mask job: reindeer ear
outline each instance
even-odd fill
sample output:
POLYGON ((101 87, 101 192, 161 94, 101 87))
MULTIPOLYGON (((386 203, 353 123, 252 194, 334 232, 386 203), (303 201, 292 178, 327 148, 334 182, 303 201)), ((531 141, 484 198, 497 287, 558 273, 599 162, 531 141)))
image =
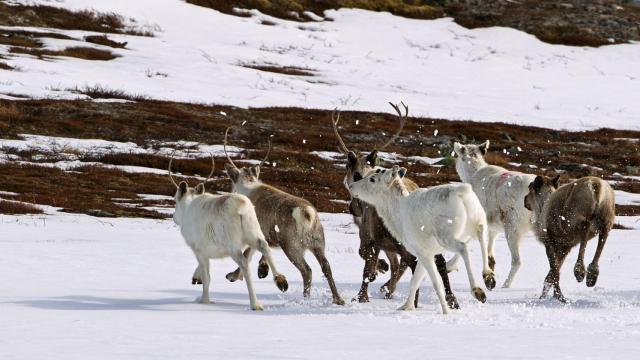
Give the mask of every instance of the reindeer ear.
POLYGON ((238 180, 239 174, 239 170, 232 165, 228 163, 226 163, 225 166, 225 170, 228 175, 233 182, 235 182, 238 180))
POLYGON ((464 154, 466 150, 464 146, 458 142, 454 142, 454 152, 459 155, 463 155, 464 154))
POLYGON ((186 193, 188 189, 188 185, 186 182, 182 181, 179 185, 178 190, 179 195, 182 196, 186 193))
POLYGON ((541 176, 536 176, 536 177, 532 183, 534 189, 536 190, 540 190, 544 184, 544 178, 541 176))
POLYGON ((253 166, 255 167, 250 168, 253 175, 257 178, 259 178, 260 169, 260 165, 253 166))
POLYGON ((559 173, 557 176, 552 179, 552 185, 553 185, 555 189, 557 189, 559 188, 559 184, 561 175, 559 173))
POLYGON ((197 194, 199 195, 204 193, 205 191, 204 183, 201 183, 197 185, 195 189, 196 193, 197 194))
POLYGON ((486 155, 488 149, 491 141, 487 140, 482 144, 478 146, 480 147, 478 147, 482 154, 482 155, 486 155))
POLYGON ((373 167, 375 167, 378 159, 378 152, 377 150, 373 150, 366 158, 367 164, 373 167))
POLYGON ((357 162, 357 155, 352 151, 350 151, 347 153, 347 157, 349 165, 355 165, 357 162))

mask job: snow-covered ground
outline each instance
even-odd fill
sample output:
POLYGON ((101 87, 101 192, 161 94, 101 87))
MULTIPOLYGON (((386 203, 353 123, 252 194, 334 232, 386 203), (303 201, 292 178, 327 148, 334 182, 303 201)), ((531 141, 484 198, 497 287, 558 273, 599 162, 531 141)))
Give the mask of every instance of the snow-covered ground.
MULTIPOLYGON (((154 38, 110 35, 115 41, 128 41, 127 49, 110 49, 122 57, 109 61, 88 61, 69 58, 44 61, 25 55, 14 55, 7 62, 20 71, 1 71, 0 92, 54 98, 78 97, 64 89, 96 84, 161 99, 247 106, 292 106, 332 109, 337 106, 343 109, 389 111, 387 101, 403 100, 410 105, 412 114, 440 118, 503 122, 580 130, 602 127, 640 130, 640 66, 640 43, 590 48, 549 45, 528 34, 507 28, 464 29, 449 19, 424 21, 401 18, 389 14, 345 9, 326 13, 333 21, 304 24, 276 19, 255 12, 252 18, 231 16, 176 0, 19 0, 24 3, 38 3, 80 10, 88 8, 115 13, 135 19, 137 25, 157 30, 154 38), (246 68, 242 64, 301 67, 315 74, 310 77, 277 74, 246 68), (261 25, 262 20, 273 22, 274 26, 261 25)), ((53 49, 80 45, 102 47, 78 41, 45 39, 46 46, 53 49)), ((80 31, 63 31, 79 40, 88 33, 80 31)))
MULTIPOLYGON (((396 311, 408 291, 409 274, 402 279, 395 299, 385 301, 376 290, 389 276, 384 274, 370 288, 372 303, 349 303, 343 307, 332 305, 330 293, 316 262, 307 257, 315 275, 311 300, 302 300, 301 277, 279 249, 275 253, 277 262, 290 281, 289 291, 281 295, 270 279, 256 280, 258 296, 266 311, 250 312, 245 283, 228 283, 223 276, 236 267, 230 260, 213 260, 212 305, 194 303, 202 288, 190 284, 195 261, 171 220, 158 221, 138 219, 100 219, 82 215, 60 214, 39 216, 0 216, 0 261, 3 281, 0 299, 0 359, 66 359, 301 359, 414 358, 569 359, 596 359, 614 356, 618 359, 635 359, 640 349, 640 276, 637 265, 640 261, 640 217, 617 219, 634 230, 613 230, 601 260, 601 274, 595 289, 575 282, 571 269, 577 253, 571 253, 561 275, 564 292, 573 302, 567 305, 537 299, 548 265, 542 246, 529 236, 522 243, 523 267, 512 289, 489 292, 486 305, 472 299, 464 272, 451 273, 452 284, 463 309, 445 317, 441 314, 429 282, 423 283, 420 309, 414 312, 396 311)), ((352 299, 359 287, 363 263, 358 254, 357 229, 347 214, 321 214, 328 238, 327 253, 343 298, 352 299)), ((497 245, 497 280, 505 278, 510 263, 505 239, 500 236, 497 245)), ((479 247, 472 243, 474 270, 480 277, 479 247)), ((587 263, 596 247, 594 241, 588 245, 587 263)), ((252 271, 256 269, 257 257, 253 258, 252 271)))

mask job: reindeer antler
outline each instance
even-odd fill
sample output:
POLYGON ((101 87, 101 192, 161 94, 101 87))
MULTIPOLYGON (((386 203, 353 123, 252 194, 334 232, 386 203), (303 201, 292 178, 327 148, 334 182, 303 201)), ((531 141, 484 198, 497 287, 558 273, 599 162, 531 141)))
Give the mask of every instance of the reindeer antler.
POLYGON ((223 149, 227 159, 232 166, 237 169, 237 167, 227 152, 226 148, 227 146, 227 142, 228 134, 231 128, 232 127, 228 127, 225 132, 224 142, 223 149))
POLYGON ((215 168, 215 161, 214 157, 212 153, 209 153, 211 158, 212 166, 212 167, 211 171, 207 177, 203 182, 203 184, 208 182, 212 175, 213 175, 215 168))
POLYGON ((405 102, 401 102, 401 103, 404 108, 405 112, 404 117, 398 105, 397 105, 390 102, 388 103, 394 108, 398 115, 399 121, 400 119, 400 124, 399 128, 392 138, 390 139, 377 150, 382 150, 384 149, 394 142, 402 131, 404 127, 406 120, 408 116, 408 106, 403 103, 405 102))
POLYGON ((339 149, 342 153, 346 153, 350 151, 349 150, 345 144, 337 129, 337 125, 340 119, 340 112, 336 107, 332 112, 331 121, 334 133, 339 141, 340 144, 339 149), (337 118, 334 119, 335 113, 337 110, 337 118))
POLYGON ((259 165, 261 167, 267 160, 270 154, 272 147, 272 143, 271 136, 269 136, 268 145, 268 149, 266 154, 264 158, 259 165))
POLYGON ((172 161, 176 150, 174 150, 171 155, 168 168, 168 174, 172 183, 173 183, 176 188, 178 188, 178 185, 172 176, 171 165, 172 167, 172 161))

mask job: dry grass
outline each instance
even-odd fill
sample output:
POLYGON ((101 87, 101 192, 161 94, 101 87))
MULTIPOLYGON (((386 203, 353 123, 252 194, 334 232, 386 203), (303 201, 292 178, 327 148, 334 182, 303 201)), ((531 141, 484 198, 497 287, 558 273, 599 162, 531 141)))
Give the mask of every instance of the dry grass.
POLYGON ((42 27, 69 30, 79 30, 116 33, 133 35, 148 36, 153 36, 152 33, 137 31, 126 28, 123 17, 114 13, 101 13, 87 10, 79 11, 72 11, 65 9, 55 7, 39 5, 16 5, 10 6, 4 2, 0 2, 0 25, 7 26, 42 27))
POLYGON ((72 89, 67 89, 67 91, 71 91, 77 93, 86 95, 94 99, 119 99, 133 101, 145 101, 150 99, 146 95, 138 94, 131 94, 121 89, 112 89, 105 86, 99 85, 95 85, 91 86, 86 86, 82 88, 77 87, 72 89))
POLYGON ((299 76, 314 76, 313 72, 311 72, 311 69, 302 68, 294 67, 284 67, 272 65, 243 64, 242 67, 249 68, 261 71, 281 74, 299 76))
MULTIPOLYGON (((83 138, 98 138, 116 141, 133 141, 144 146, 150 138, 159 141, 185 140, 220 145, 226 126, 234 125, 230 144, 255 150, 244 155, 250 159, 262 159, 267 138, 272 133, 274 147, 271 158, 277 165, 263 167, 261 178, 267 182, 308 199, 321 211, 336 212, 346 211, 346 207, 330 200, 350 198, 342 183, 343 172, 332 163, 309 153, 315 150, 336 151, 337 145, 329 125, 330 111, 290 108, 241 109, 232 107, 152 101, 132 103, 98 103, 83 101, 30 100, 13 102, 0 100, 0 109, 8 109, 0 113, 0 138, 15 138, 22 133, 83 138)), ((401 139, 386 149, 408 155, 441 156, 451 152, 452 141, 477 142, 491 140, 489 160, 513 169, 539 174, 551 173, 565 163, 582 163, 603 168, 603 177, 620 180, 611 176, 616 172, 626 173, 625 166, 636 163, 640 144, 626 141, 615 141, 614 138, 640 138, 640 132, 604 129, 587 132, 570 132, 495 123, 482 123, 410 118, 401 139), (523 168, 510 167, 509 162, 523 163, 523 168), (436 128, 439 132, 437 137, 431 136, 436 128), (538 169, 530 169, 527 165, 536 165, 538 169)), ((17 170, 7 163, 0 166, 0 190, 19 192, 25 201, 61 206, 72 211, 98 210, 117 215, 130 216, 157 216, 135 208, 126 208, 113 204, 112 198, 135 198, 136 193, 172 195, 173 189, 166 176, 150 174, 130 174, 102 168, 82 168, 80 174, 70 174, 55 169, 31 168, 17 170), (16 183, 27 185, 19 188, 14 187, 16 183), (13 174, 9 177, 2 179, 2 174, 13 174)), ((391 114, 343 112, 341 131, 348 146, 354 150, 367 151, 372 149, 397 128, 397 118, 391 114)), ((409 169, 409 176, 424 187, 459 180, 454 167, 450 165, 438 169, 426 165, 404 163, 409 169)), ((166 157, 147 155, 116 154, 100 157, 83 156, 82 161, 97 161, 117 165, 135 165, 165 170, 168 161, 166 157)), ((174 170, 187 175, 205 175, 210 169, 209 159, 174 161, 174 170)), ((224 159, 217 159, 216 179, 207 187, 212 191, 230 191, 230 184, 223 171, 224 159)), ((614 188, 640 193, 640 182, 620 182, 614 188)), ((640 207, 617 207, 621 215, 636 213, 640 207)), ((567 173, 563 182, 580 174, 567 173)), ((16 153, 27 160, 34 154, 16 153)))
POLYGON ((110 39, 105 35, 92 35, 91 36, 87 36, 83 39, 90 43, 92 43, 107 46, 114 48, 125 48, 127 44, 127 42, 117 42, 110 39))
POLYGON ((43 59, 49 56, 58 57, 56 56, 72 57, 86 60, 103 61, 113 60, 119 56, 110 52, 110 51, 85 47, 70 47, 63 50, 53 50, 17 47, 10 47, 9 52, 13 53, 26 54, 38 57, 38 58, 43 59))
POLYGON ((187 0, 188 3, 214 9, 224 13, 237 15, 233 10, 234 8, 251 9, 256 9, 266 14, 280 18, 299 21, 307 21, 311 20, 301 15, 305 11, 309 11, 322 16, 325 10, 343 8, 355 8, 376 11, 387 11, 399 16, 422 19, 434 19, 442 16, 443 12, 439 7, 426 4, 426 1, 380 0, 324 0, 320 1, 314 0, 241 0, 237 1, 225 0, 187 0))
POLYGON ((43 44, 37 39, 31 37, 18 35, 6 35, 0 32, 0 45, 17 46, 22 47, 37 48, 41 48, 43 44))
POLYGON ((0 61, 0 70, 14 70, 14 68, 6 63, 2 61, 0 61))
POLYGON ((14 102, 10 102, 0 102, 0 125, 4 121, 15 121, 19 120, 22 115, 18 107, 14 102))
POLYGON ((41 209, 31 204, 22 202, 14 201, 7 201, 0 199, 0 214, 18 215, 23 214, 40 214, 44 212, 41 209))

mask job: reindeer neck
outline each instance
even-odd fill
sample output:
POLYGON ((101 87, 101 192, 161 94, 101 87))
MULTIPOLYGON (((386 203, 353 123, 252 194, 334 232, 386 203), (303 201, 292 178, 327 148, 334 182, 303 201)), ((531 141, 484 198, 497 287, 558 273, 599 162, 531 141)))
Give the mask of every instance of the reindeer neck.
POLYGON ((398 212, 402 202, 409 194, 409 192, 401 181, 395 181, 390 185, 390 189, 382 194, 376 205, 376 210, 381 217, 384 223, 394 237, 401 240, 401 217, 398 212))
POLYGON ((485 159, 480 159, 474 162, 468 161, 464 161, 460 160, 456 161, 456 169, 459 174, 462 181, 466 183, 469 183, 473 175, 479 170, 489 165, 483 160, 485 159))
POLYGON ((258 181, 248 185, 242 184, 238 184, 234 185, 234 192, 236 192, 246 196, 250 196, 251 193, 257 189, 266 185, 261 182, 262 181, 258 181))
POLYGON ((546 222, 544 218, 544 207, 545 203, 538 204, 537 202, 533 209, 533 223, 536 234, 540 237, 546 237, 547 231, 546 226, 546 222))

